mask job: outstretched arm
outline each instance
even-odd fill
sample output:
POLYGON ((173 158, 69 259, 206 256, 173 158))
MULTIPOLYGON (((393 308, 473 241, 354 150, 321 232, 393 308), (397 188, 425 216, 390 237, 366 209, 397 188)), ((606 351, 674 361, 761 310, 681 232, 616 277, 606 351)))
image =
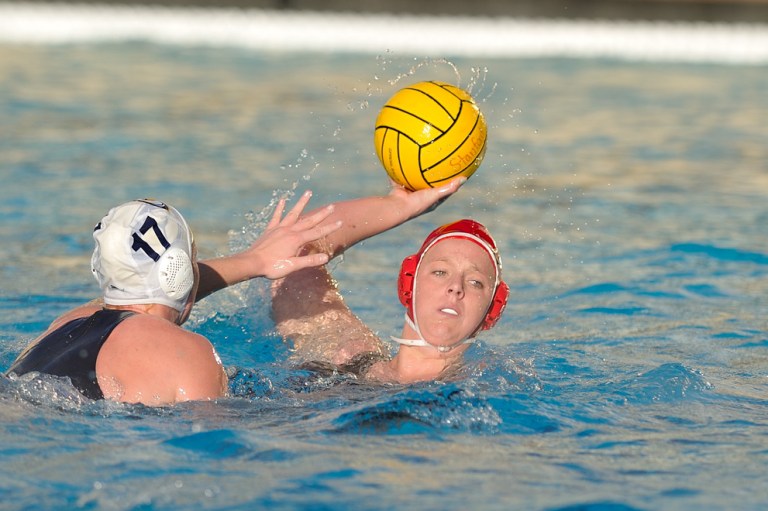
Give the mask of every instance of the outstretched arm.
POLYGON ((331 258, 338 256, 350 247, 361 241, 400 225, 411 219, 433 209, 458 190, 467 178, 458 178, 439 188, 429 188, 413 192, 393 183, 392 189, 388 195, 368 197, 334 203, 334 210, 321 222, 320 226, 329 226, 341 221, 341 228, 331 232, 319 243, 311 244, 313 251, 327 254, 331 258))
POLYGON ((337 220, 327 220, 335 208, 332 204, 303 217, 301 215, 311 197, 311 192, 307 191, 300 198, 296 205, 282 218, 285 207, 285 199, 280 200, 274 213, 264 232, 260 236, 248 249, 234 255, 199 261, 200 281, 196 301, 228 286, 257 277, 265 277, 271 279, 281 278, 292 272, 305 268, 323 265, 328 261, 328 255, 321 253, 299 254, 303 246, 329 235, 341 227, 337 220))
MULTIPOLYGON (((305 361, 310 360, 344 364, 359 354, 371 352, 381 354, 386 351, 385 345, 348 307, 326 267, 313 267, 298 271, 274 282, 272 288, 272 316, 281 335, 293 341, 295 358, 305 361)), ((465 182, 462 177, 443 187, 411 192, 395 185, 387 196, 369 197, 335 203, 333 211, 321 222, 320 226, 341 224, 341 228, 331 232, 322 240, 308 244, 303 253, 313 253, 331 258, 339 255, 358 242, 397 226, 430 210, 455 192, 465 182)))

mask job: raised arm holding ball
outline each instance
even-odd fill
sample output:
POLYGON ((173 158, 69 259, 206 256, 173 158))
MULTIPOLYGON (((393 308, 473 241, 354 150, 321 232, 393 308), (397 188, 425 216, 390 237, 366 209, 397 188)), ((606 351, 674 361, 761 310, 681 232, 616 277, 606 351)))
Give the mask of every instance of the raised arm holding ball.
MULTIPOLYGON (((494 327, 505 307, 509 291, 501 276, 501 260, 495 242, 485 227, 476 221, 464 219, 437 228, 429 234, 419 250, 403 260, 397 280, 398 296, 406 309, 405 322, 400 337, 391 338, 401 346, 394 357, 389 356, 387 345, 348 308, 326 267, 308 268, 273 282, 273 316, 280 334, 294 342, 296 359, 308 367, 351 373, 365 379, 387 382, 407 383, 442 378, 459 364, 468 345, 479 331, 494 327)), ((393 183, 392 191, 386 196, 357 199, 334 204, 334 211, 324 222, 340 222, 342 227, 318 241, 307 245, 303 254, 322 253, 333 259, 362 240, 393 228, 432 209, 453 194, 477 170, 485 154, 487 130, 484 118, 472 97, 465 91, 445 82, 427 81, 404 87, 384 104, 375 122, 374 143, 377 155, 393 183)))

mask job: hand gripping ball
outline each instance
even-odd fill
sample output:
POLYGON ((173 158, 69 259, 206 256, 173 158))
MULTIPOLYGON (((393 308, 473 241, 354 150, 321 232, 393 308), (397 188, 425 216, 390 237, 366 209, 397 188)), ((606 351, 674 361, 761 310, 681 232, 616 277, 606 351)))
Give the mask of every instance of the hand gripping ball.
POLYGON ((440 186, 459 176, 470 177, 481 164, 486 148, 487 127, 483 116, 472 97, 465 91, 450 84, 434 81, 425 81, 401 89, 384 104, 376 120, 374 138, 377 155, 391 179, 411 190, 440 186))

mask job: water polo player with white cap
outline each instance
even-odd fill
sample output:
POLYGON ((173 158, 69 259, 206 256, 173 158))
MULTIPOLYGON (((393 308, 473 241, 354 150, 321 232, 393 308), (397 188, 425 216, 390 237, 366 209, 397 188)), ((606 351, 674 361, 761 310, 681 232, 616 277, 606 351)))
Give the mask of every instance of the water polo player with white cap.
MULTIPOLYGON (((195 282, 193 262, 193 235, 183 216, 174 208, 163 203, 149 200, 137 200, 112 208, 94 230, 95 249, 92 258, 92 271, 102 290, 105 305, 161 304, 172 308, 180 313, 184 312, 195 282)), ((179 316, 177 323, 181 324, 186 317, 179 316)))
MULTIPOLYGON (((444 378, 460 364, 468 343, 480 330, 490 328, 497 322, 504 308, 509 291, 501 276, 501 262, 494 239, 480 223, 470 220, 461 220, 436 229, 426 240, 419 251, 403 261, 399 281, 399 296, 407 311, 401 337, 394 338, 399 344, 397 353, 391 358, 388 346, 349 309, 326 268, 309 268, 273 282, 273 316, 280 334, 294 342, 294 360, 305 368, 350 373, 369 380, 404 383, 444 378)), ((439 188, 429 188, 413 192, 394 184, 388 195, 338 202, 326 222, 342 220, 342 228, 306 249, 310 252, 323 252, 335 258, 360 241, 390 229, 433 209, 459 189, 466 179, 458 178, 439 188)))
POLYGON ((152 405, 166 405, 182 401, 213 399, 226 395, 227 378, 213 346, 205 337, 181 328, 195 300, 232 284, 256 277, 281 278, 292 271, 327 262, 327 256, 296 256, 303 245, 326 235, 338 228, 337 224, 319 225, 333 210, 327 207, 304 219, 299 217, 311 196, 307 192, 283 219, 285 201, 281 201, 263 234, 245 251, 230 256, 197 262, 192 232, 181 214, 175 209, 161 202, 150 200, 131 201, 111 209, 96 226, 93 233, 95 247, 91 261, 92 271, 102 290, 102 297, 69 311, 60 317, 18 357, 6 373, 13 378, 40 374, 66 377, 86 397, 152 405))

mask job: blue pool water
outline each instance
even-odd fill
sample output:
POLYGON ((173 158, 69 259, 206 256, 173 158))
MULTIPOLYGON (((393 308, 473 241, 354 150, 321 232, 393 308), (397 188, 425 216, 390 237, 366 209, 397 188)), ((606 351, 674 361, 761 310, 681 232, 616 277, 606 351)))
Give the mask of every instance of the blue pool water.
POLYGON ((468 215, 487 223, 500 242, 512 295, 505 317, 470 350, 463 378, 450 382, 381 387, 313 376, 285 363, 289 348, 274 333, 263 281, 240 286, 204 300, 187 326, 211 338, 231 374, 231 397, 216 403, 193 403, 162 409, 81 400, 67 384, 49 380, 0 382, 0 509, 203 509, 636 510, 760 510, 768 503, 768 154, 766 133, 768 74, 765 65, 547 58, 450 58, 448 62, 391 56, 291 53, 125 42, 116 44, 0 45, 0 258, 0 366, 7 367, 22 348, 58 314, 98 293, 88 269, 92 226, 112 204, 149 195, 176 205, 190 219, 203 258, 243 247, 259 233, 273 197, 313 189, 313 204, 386 191, 388 185, 372 150, 372 124, 379 106, 400 84, 435 77, 471 88, 490 124, 487 160, 461 192, 435 211, 349 252, 333 269, 352 308, 385 338, 397 333, 403 317, 393 287, 398 264, 435 224, 468 215))

